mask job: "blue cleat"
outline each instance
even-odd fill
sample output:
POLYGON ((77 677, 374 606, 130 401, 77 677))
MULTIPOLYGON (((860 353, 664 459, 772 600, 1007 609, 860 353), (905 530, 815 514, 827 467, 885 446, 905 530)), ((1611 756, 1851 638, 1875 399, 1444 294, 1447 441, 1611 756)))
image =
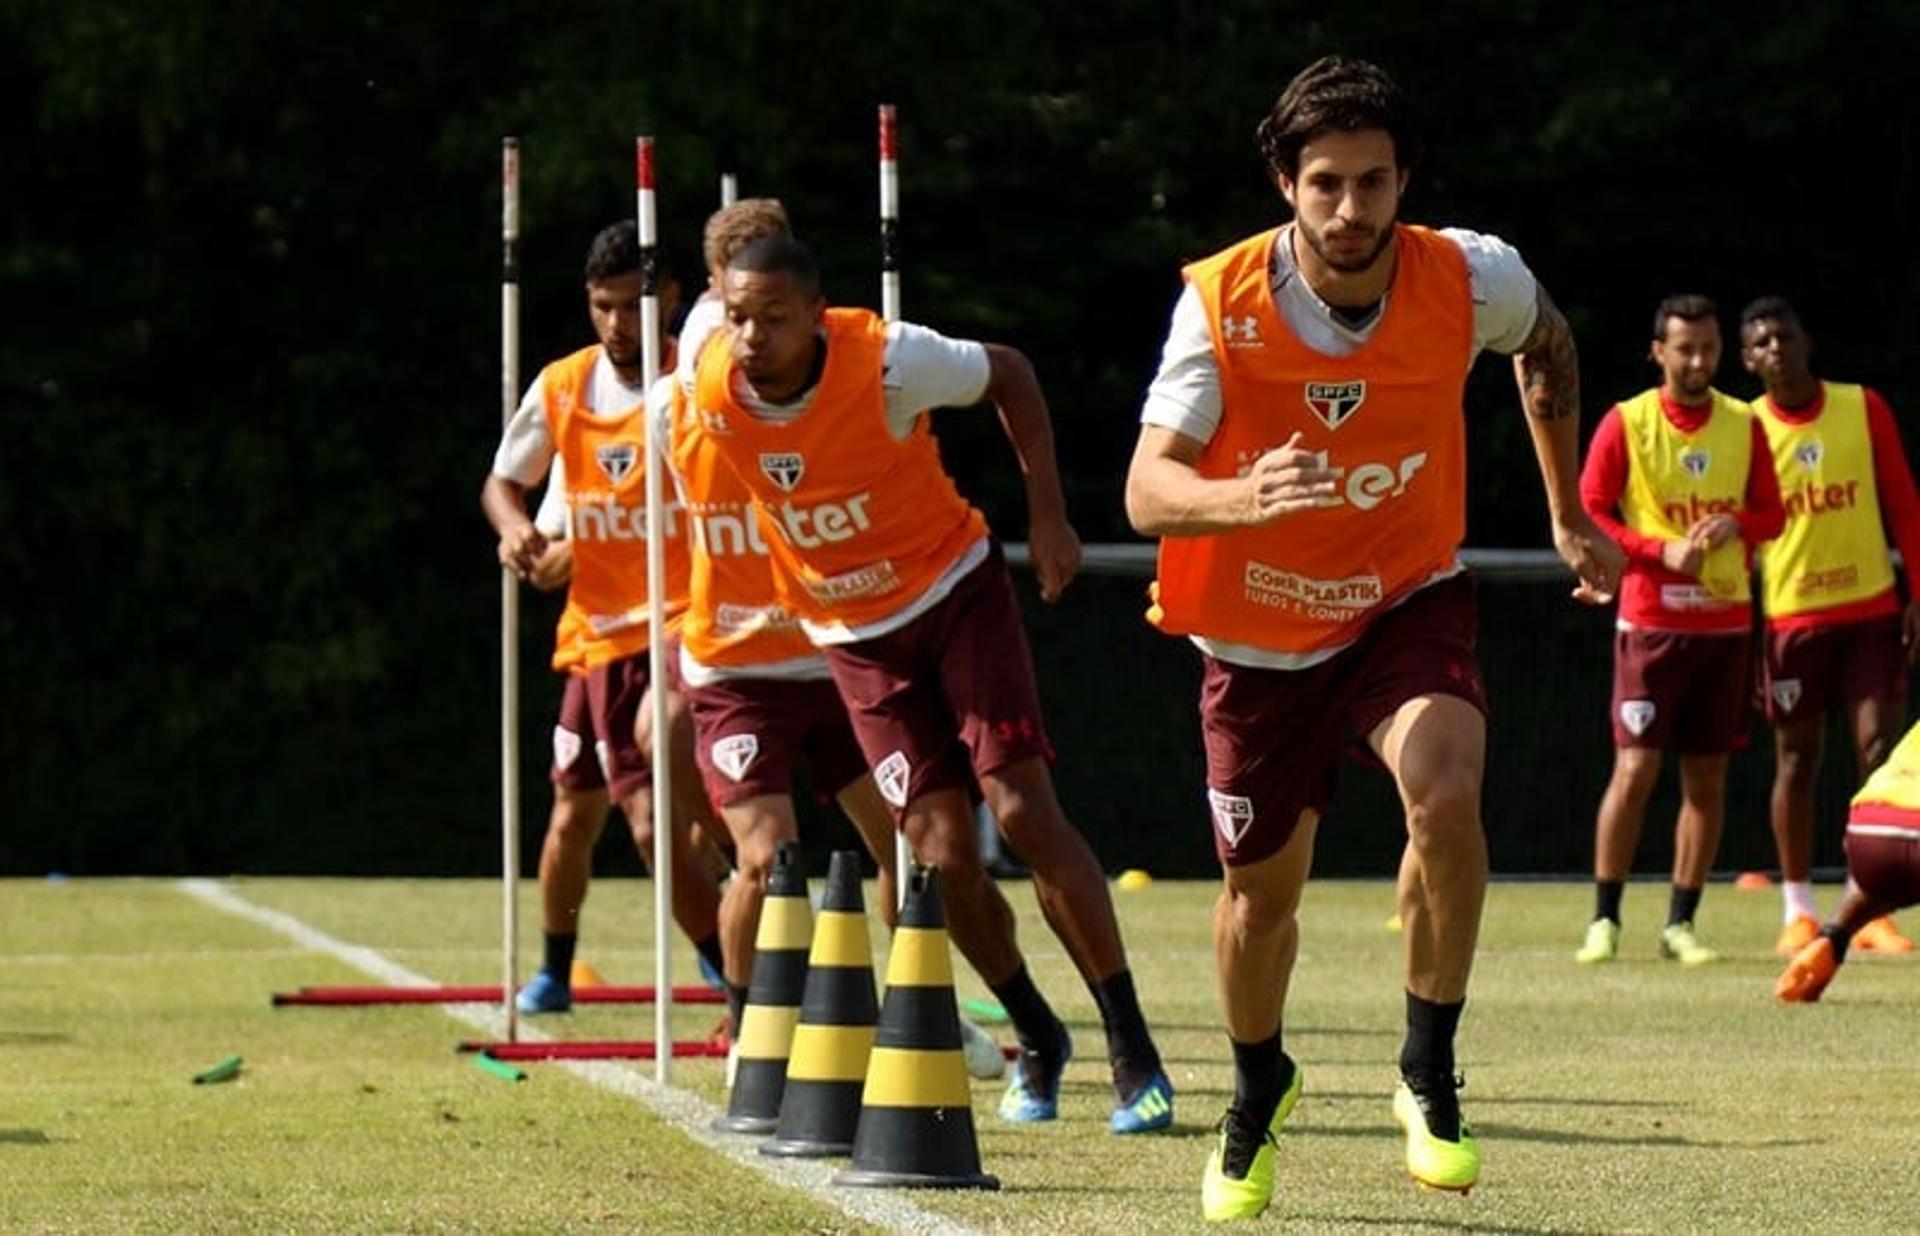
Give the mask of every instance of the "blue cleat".
POLYGON ((1072 1040, 1063 1030, 1062 1052, 1049 1070, 1044 1057, 1031 1050, 1023 1051, 1016 1062, 1013 1077, 998 1106, 997 1113, 1001 1120, 1016 1123, 1034 1123, 1056 1120, 1058 1115, 1058 1097, 1062 1074, 1072 1055, 1072 1040))
POLYGON ((542 968, 516 995, 516 1006, 521 1013, 532 1015, 569 1012, 571 1007, 571 992, 569 983, 542 968))
POLYGON ((1116 1107, 1110 1115, 1110 1131, 1122 1135, 1161 1131, 1171 1126, 1173 1119, 1173 1089, 1165 1071, 1156 1071, 1134 1095, 1116 1107))

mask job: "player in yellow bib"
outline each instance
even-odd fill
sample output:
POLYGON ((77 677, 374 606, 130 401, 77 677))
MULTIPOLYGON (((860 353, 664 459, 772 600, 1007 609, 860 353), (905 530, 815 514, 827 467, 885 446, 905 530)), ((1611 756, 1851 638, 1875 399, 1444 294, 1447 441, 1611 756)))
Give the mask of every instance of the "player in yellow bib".
MULTIPOLYGON (((1819 932, 1811 884, 1815 823, 1815 791, 1829 714, 1840 712, 1852 738, 1858 776, 1864 778, 1887 757, 1905 714, 1908 668, 1920 648, 1920 606, 1912 588, 1920 547, 1920 502, 1891 410, 1877 392, 1862 386, 1819 380, 1809 366, 1812 342, 1791 304, 1776 295, 1754 301, 1741 312, 1743 366, 1765 384, 1754 405, 1770 447, 1787 511, 1786 531, 1759 554, 1764 616, 1764 705, 1775 730, 1775 773, 1771 797, 1771 821, 1783 878, 1783 925, 1775 950, 1791 957, 1819 932), (1887 542, 1891 533, 1906 562, 1908 600, 1901 604, 1887 542)), ((1852 943, 1864 951, 1907 952, 1914 946, 1886 917, 1863 924, 1852 943)))

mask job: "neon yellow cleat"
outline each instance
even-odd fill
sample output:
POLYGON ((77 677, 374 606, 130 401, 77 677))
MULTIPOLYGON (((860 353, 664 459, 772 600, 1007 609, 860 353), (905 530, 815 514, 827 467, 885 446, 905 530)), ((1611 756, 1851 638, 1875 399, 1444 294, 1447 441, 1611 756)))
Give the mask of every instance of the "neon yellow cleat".
POLYGON ((1621 925, 1610 919, 1597 917, 1588 927, 1583 944, 1574 957, 1582 965, 1610 962, 1616 958, 1621 925))
POLYGON ((1659 943, 1659 955, 1663 958, 1679 961, 1682 966, 1693 967, 1714 963, 1720 960, 1720 955, 1699 942, 1691 922, 1669 923, 1662 931, 1659 943))
POLYGON ((1420 1095, 1403 1079, 1395 1090, 1392 1112, 1406 1134, 1405 1160, 1408 1172, 1417 1183, 1426 1188, 1466 1194, 1478 1180, 1481 1161, 1477 1142, 1465 1120, 1458 1114, 1457 1080, 1445 1077, 1432 1090, 1420 1095), (1437 1122, 1457 1126, 1457 1140, 1447 1140, 1432 1133, 1429 1121, 1438 1116, 1437 1122))
POLYGON ((1301 1094, 1303 1071, 1296 1063, 1293 1078, 1265 1132, 1255 1144, 1252 1135, 1233 1120, 1231 1110, 1220 1122, 1220 1141, 1208 1158, 1202 1180, 1202 1215, 1210 1223, 1257 1217, 1268 1208, 1274 1188, 1276 1138, 1301 1094), (1235 1177, 1228 1172, 1244 1163, 1243 1175, 1235 1177))

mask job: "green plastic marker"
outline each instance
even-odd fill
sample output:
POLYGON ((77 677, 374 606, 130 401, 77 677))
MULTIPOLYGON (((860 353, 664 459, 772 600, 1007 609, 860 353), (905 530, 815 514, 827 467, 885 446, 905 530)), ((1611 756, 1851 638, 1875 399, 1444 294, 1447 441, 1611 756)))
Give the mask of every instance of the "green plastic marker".
POLYGON ((528 1075, 523 1071, 484 1052, 479 1052, 472 1057, 476 1066, 494 1076, 504 1080, 518 1082, 526 1080, 528 1075))
POLYGON ((1009 1021, 1009 1017, 1004 1007, 999 1003, 979 998, 969 998, 962 1001, 961 1010, 969 1017, 986 1024, 1002 1024, 1009 1021))
POLYGON ((193 1084, 200 1085, 225 1082, 235 1079, 241 1072, 243 1059, 240 1055, 232 1055, 193 1077, 193 1084))

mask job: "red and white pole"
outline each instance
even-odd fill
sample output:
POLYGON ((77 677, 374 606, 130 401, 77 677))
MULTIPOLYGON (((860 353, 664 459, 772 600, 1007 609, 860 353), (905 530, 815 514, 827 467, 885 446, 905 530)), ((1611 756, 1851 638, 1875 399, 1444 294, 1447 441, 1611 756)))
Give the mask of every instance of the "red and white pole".
MULTIPOLYGON (((507 1042, 517 1039, 517 961, 520 810, 518 651, 519 583, 512 571, 501 570, 501 774, 503 921, 503 1011, 507 1042)), ((519 151, 517 139, 509 135, 502 142, 501 407, 503 429, 516 412, 519 401, 519 151)))
MULTIPOLYGON (((664 445, 653 442, 651 415, 642 418, 647 427, 645 487, 649 613, 649 670, 652 741, 649 757, 652 774, 654 917, 656 977, 655 1041, 662 1046, 655 1059, 655 1079, 664 1085, 669 1081, 672 1053, 663 1045, 671 1044, 672 982, 671 978, 673 810, 664 618, 666 521, 663 496, 664 445)), ((640 311, 643 390, 649 394, 661 371, 658 229, 655 193, 654 138, 636 137, 636 208, 642 279, 640 311)))

